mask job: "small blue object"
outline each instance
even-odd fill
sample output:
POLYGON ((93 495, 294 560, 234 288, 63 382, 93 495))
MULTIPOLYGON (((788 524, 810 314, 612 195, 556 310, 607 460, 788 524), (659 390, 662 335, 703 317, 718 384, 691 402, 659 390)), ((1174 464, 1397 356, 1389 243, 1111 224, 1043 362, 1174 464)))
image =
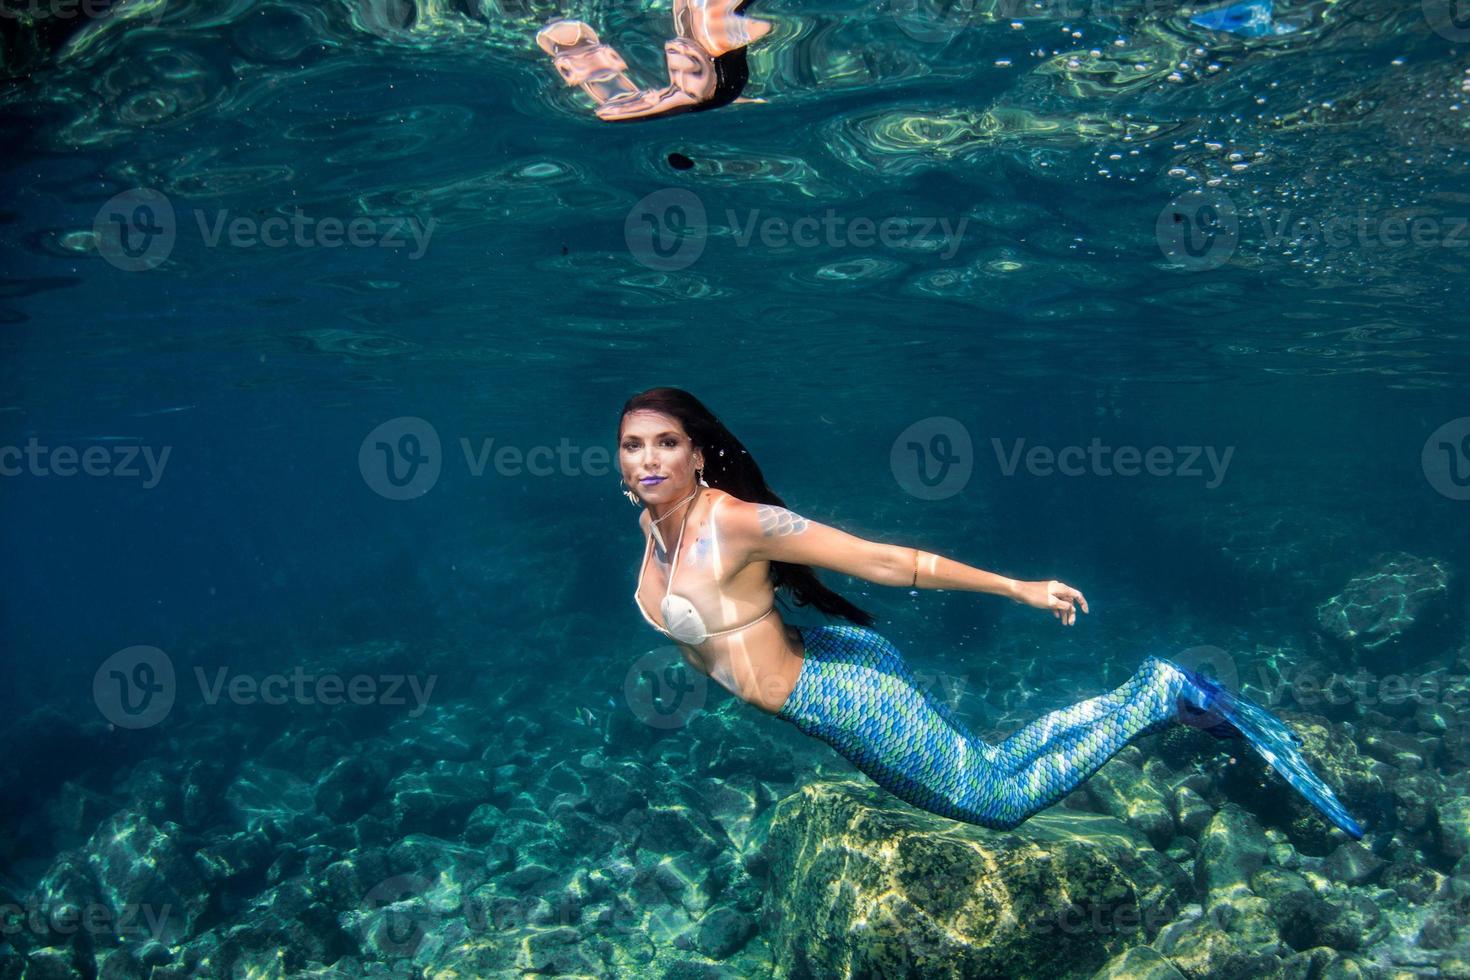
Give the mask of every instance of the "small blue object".
POLYGON ((1191 24, 1211 30, 1220 31, 1253 38, 1291 33, 1298 29, 1293 25, 1276 22, 1273 18, 1274 0, 1247 0, 1199 14, 1190 19, 1191 24))

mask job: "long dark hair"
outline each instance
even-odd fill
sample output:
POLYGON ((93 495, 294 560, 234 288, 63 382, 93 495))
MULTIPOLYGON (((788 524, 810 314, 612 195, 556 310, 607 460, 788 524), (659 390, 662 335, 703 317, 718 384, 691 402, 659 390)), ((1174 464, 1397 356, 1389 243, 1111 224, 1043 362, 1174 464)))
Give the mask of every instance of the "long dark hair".
MULTIPOLYGON (((624 405, 619 420, 619 440, 623 418, 633 411, 651 411, 677 418, 705 459, 704 479, 708 485, 744 501, 785 507, 785 503, 767 484, 760 468, 750 453, 711 411, 692 395, 681 389, 670 387, 655 387, 632 396, 624 405)), ((873 616, 821 583, 813 569, 806 565, 772 561, 770 565, 771 580, 777 591, 784 589, 796 606, 813 606, 825 614, 844 618, 859 625, 868 626, 874 622, 873 616)))

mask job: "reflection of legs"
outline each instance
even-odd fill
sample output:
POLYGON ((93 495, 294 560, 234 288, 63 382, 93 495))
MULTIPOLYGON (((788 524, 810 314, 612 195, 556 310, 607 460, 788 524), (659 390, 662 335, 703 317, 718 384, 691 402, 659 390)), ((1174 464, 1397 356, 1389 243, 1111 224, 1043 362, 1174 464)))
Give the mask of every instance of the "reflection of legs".
POLYGON ((1072 790, 1138 734, 1164 726, 1174 717, 1176 700, 1187 681, 1173 666, 1150 657, 1130 680, 1111 693, 1049 714, 1029 724, 995 747, 971 734, 941 703, 921 690, 895 647, 873 631, 853 626, 830 626, 804 632, 808 650, 797 685, 778 716, 830 744, 878 784, 911 804, 947 817, 994 828, 1011 828, 1072 790))

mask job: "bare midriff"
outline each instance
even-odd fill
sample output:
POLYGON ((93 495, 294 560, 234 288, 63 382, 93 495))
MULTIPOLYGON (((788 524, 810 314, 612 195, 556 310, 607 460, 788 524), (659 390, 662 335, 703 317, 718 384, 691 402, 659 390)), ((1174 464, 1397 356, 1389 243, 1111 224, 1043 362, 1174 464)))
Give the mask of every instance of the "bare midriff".
POLYGON ((676 643, 689 664, 741 699, 771 714, 779 712, 796 684, 804 659, 804 645, 796 628, 781 623, 779 612, 733 636, 710 638, 698 648, 676 643))
MULTIPOLYGON (((780 712, 800 674, 805 651, 798 629, 784 624, 778 609, 762 619, 732 633, 710 636, 696 647, 674 640, 688 664, 743 700, 771 714, 780 712)), ((688 554, 712 533, 707 517, 709 507, 703 500, 700 514, 691 514, 679 574, 679 591, 696 604, 702 614, 719 607, 739 606, 739 611, 728 621, 739 622, 771 607, 774 597, 767 562, 754 562, 721 572, 718 583, 708 564, 690 561, 688 554)), ((657 606, 657 598, 665 592, 670 562, 649 560, 650 569, 640 595, 634 596, 647 617, 657 606)), ((706 615, 706 622, 719 622, 706 615)))

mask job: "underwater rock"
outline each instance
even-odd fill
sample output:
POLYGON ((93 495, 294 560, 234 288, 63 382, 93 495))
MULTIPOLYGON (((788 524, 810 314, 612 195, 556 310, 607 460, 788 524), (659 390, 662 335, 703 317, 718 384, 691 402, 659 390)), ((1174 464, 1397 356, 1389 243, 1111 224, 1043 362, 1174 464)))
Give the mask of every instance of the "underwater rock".
MULTIPOLYGON (((1155 949, 1166 956, 1174 966, 1192 980, 1279 976, 1282 962, 1280 953, 1288 948, 1278 942, 1260 945, 1261 938, 1267 934, 1274 936, 1274 931, 1259 909, 1247 907, 1245 915, 1234 914, 1235 905, 1222 902, 1222 912, 1183 919, 1165 926, 1152 944, 1155 949)), ((1253 903, 1265 904, 1258 899, 1251 899, 1253 903)))
POLYGON ((1418 905, 1449 896, 1448 878, 1439 872, 1412 861, 1399 861, 1388 866, 1381 877, 1379 884, 1394 891, 1408 903, 1418 905))
POLYGON ((640 849, 662 854, 691 852, 703 860, 712 860, 727 846, 720 831, 703 815, 686 807, 651 807, 644 810, 630 812, 624 822, 625 829, 636 829, 636 846, 640 849))
POLYGON ((400 774, 389 783, 386 794, 391 798, 392 824, 400 834, 420 833, 441 837, 457 836, 476 807, 490 795, 492 784, 482 764, 440 762, 430 771, 413 771, 400 774))
POLYGON ((1091 980, 1185 980, 1184 976, 1162 955, 1148 946, 1136 946, 1115 957, 1093 976, 1091 980))
POLYGON ((777 976, 912 975, 928 977, 1023 976, 1092 972, 1129 946, 1139 945, 1175 915, 1189 884, 1182 871, 1135 831, 1111 816, 1050 810, 1031 818, 1014 831, 1000 832, 949 820, 908 807, 871 784, 843 781, 811 782, 777 804, 766 847, 769 859, 765 911, 777 976))
POLYGON ((1263 829, 1253 816, 1237 806, 1228 805, 1213 815, 1200 837, 1200 847, 1195 866, 1195 876, 1199 887, 1207 894, 1209 905, 1237 895, 1249 895, 1249 879, 1265 862, 1269 845, 1263 829))
POLYGON ((193 763, 184 776, 181 789, 181 825, 191 829, 201 829, 213 821, 220 811, 219 803, 228 778, 225 766, 218 761, 210 759, 193 763))
POLYGON ((85 964, 86 969, 83 973, 83 964, 76 951, 68 948, 45 947, 34 951, 27 955, 24 976, 25 980, 81 980, 96 968, 90 963, 85 964))
POLYGON ((747 847, 762 839, 769 823, 769 812, 776 798, 764 783, 751 777, 742 775, 728 779, 705 778, 696 782, 701 807, 714 824, 720 828, 738 851, 745 851, 747 847))
POLYGON ((1158 849, 1164 849, 1175 833, 1175 821, 1169 809, 1167 790, 1146 777, 1140 769, 1116 756, 1103 766, 1086 782, 1085 787, 1099 810, 1125 822, 1142 832, 1158 849))
POLYGON ((193 932, 194 923, 208 903, 208 889, 178 837, 178 828, 172 824, 156 825, 137 810, 123 810, 102 823, 86 847, 89 865, 101 891, 102 898, 116 916, 128 915, 130 921, 144 921, 158 940, 172 946, 193 932))
POLYGON ((1470 797, 1460 796, 1437 803, 1435 808, 1436 839, 1441 852, 1452 861, 1463 857, 1470 852, 1470 797))
POLYGON ((1188 837, 1197 839, 1216 811, 1201 795, 1188 785, 1180 785, 1174 790, 1173 801, 1173 810, 1179 832, 1188 837))
POLYGON ((483 845, 493 841, 504 818, 503 812, 493 804, 481 803, 472 811, 465 824, 462 837, 467 845, 483 845))
POLYGON ((262 831, 241 831, 224 837, 198 849, 194 855, 195 865, 204 879, 214 885, 246 879, 263 874, 272 861, 273 851, 270 840, 262 831))
POLYGON ((1386 865, 1385 861, 1373 853, 1359 841, 1348 841, 1338 846, 1328 857, 1321 867, 1322 873, 1332 880, 1351 885, 1360 885, 1373 881, 1386 865))
POLYGON ((1360 655, 1398 643, 1404 635, 1417 626, 1438 618, 1448 604, 1449 570, 1441 561, 1419 558, 1402 552, 1381 556, 1373 570, 1352 577, 1340 593, 1317 607, 1317 622, 1326 635, 1341 642, 1360 655))
POLYGON ((317 809, 331 820, 341 822, 354 820, 372 806, 382 794, 385 782, 383 773, 365 757, 353 755, 340 759, 319 778, 314 791, 314 801, 317 809))
POLYGON ((89 913, 101 907, 100 892, 83 849, 60 852, 42 877, 25 905, 13 903, 25 911, 27 929, 17 931, 13 937, 17 942, 24 939, 58 945, 64 943, 89 913))
POLYGON ((273 839, 299 839, 308 835, 312 829, 309 820, 303 820, 314 808, 313 794, 309 785, 288 770, 270 768, 250 761, 240 767, 239 774, 224 793, 232 822, 244 830, 264 830, 273 839))
POLYGON ((1279 931, 1281 939, 1296 950, 1306 950, 1318 946, 1316 923, 1323 917, 1322 908, 1323 903, 1305 877, 1290 870, 1272 867, 1263 867, 1252 876, 1250 885, 1255 894, 1267 902, 1271 916, 1279 931))
POLYGON ((717 907, 708 911, 700 920, 695 946, 699 952, 715 960, 723 960, 735 953, 755 934, 755 922, 751 917, 729 907, 717 907))

